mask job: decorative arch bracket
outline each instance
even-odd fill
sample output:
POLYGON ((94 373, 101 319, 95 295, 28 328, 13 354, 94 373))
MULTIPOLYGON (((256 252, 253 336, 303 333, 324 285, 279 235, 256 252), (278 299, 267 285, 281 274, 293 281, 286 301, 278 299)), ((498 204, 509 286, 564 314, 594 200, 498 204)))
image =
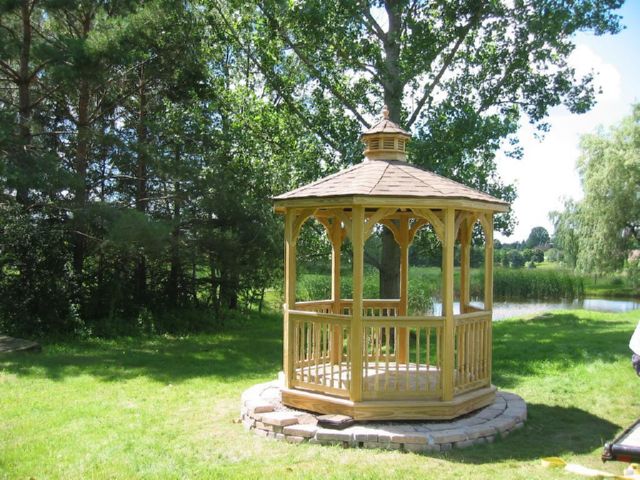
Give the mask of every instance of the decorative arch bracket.
POLYGON ((415 215, 427 220, 431 224, 438 239, 443 243, 444 237, 444 233, 445 229, 444 222, 440 217, 440 216, 433 211, 429 209, 423 209, 415 208, 417 209, 412 209, 415 215))
POLYGON ((456 217, 455 224, 455 237, 459 239, 462 243, 466 243, 470 242, 473 230, 473 226, 477 220, 479 215, 477 212, 463 212, 458 213, 456 217))
MULTIPOLYGON (((395 208, 381 208, 365 219, 365 228, 364 235, 365 241, 373 232, 374 226, 378 223, 385 225, 384 218, 392 215, 398 210, 395 208)), ((395 238, 395 232, 394 235, 395 238)))
POLYGON ((294 242, 297 241, 302 226, 306 221, 309 217, 313 216, 317 209, 311 208, 307 208, 309 209, 295 210, 292 213, 293 220, 292 235, 292 239, 294 242))

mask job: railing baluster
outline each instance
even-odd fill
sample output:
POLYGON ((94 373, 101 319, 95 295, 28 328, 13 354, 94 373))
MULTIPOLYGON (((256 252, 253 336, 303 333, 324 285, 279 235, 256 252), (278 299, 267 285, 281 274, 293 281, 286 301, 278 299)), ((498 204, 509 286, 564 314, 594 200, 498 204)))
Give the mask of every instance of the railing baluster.
POLYGON ((389 378, 390 344, 390 329, 387 325, 385 328, 385 350, 386 348, 385 355, 385 390, 389 389, 388 388, 389 378))
POLYGON ((327 354, 328 348, 327 349, 328 332, 327 327, 328 329, 328 324, 323 323, 321 329, 321 343, 322 347, 321 350, 322 354, 321 354, 323 381, 323 386, 327 385, 326 369, 326 365, 328 356, 327 354))
POLYGON ((299 373, 298 373, 300 381, 304 381, 304 343, 305 339, 304 332, 304 328, 305 322, 301 321, 298 326, 299 330, 299 351, 298 356, 300 363, 299 369, 299 373))
POLYGON ((420 385, 420 377, 421 369, 420 371, 421 361, 420 349, 421 337, 422 330, 419 326, 416 330, 416 348, 415 352, 416 358, 415 388, 416 392, 421 390, 420 385))
POLYGON ((363 338, 364 342, 364 350, 363 354, 364 362, 363 376, 364 376, 362 384, 363 386, 363 391, 368 391, 369 366, 369 349, 370 335, 369 333, 371 329, 365 326, 364 329, 364 333, 363 338))

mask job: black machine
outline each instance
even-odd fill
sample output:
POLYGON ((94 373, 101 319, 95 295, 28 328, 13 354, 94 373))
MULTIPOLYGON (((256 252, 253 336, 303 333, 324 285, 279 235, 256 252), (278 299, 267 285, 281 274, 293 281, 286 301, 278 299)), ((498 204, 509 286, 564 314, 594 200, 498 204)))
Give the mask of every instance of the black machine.
POLYGON ((602 461, 612 461, 610 460, 625 462, 640 462, 640 420, 638 420, 615 439, 611 442, 605 444, 602 456, 602 461))

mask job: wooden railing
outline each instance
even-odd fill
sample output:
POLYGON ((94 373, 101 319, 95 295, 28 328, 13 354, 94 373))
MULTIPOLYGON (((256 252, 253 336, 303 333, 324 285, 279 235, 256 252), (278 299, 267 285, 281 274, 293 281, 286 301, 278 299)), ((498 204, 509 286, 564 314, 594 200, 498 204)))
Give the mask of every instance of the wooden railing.
MULTIPOLYGON (((399 299, 374 299, 363 301, 363 315, 370 316, 397 316, 400 303, 399 299)), ((331 300, 321 300, 319 301, 313 301, 297 302, 294 310, 323 313, 332 313, 334 302, 331 300)), ((339 313, 345 315, 351 315, 353 301, 349 299, 339 301, 339 313)))
POLYGON ((334 302, 331 300, 323 300, 319 301, 313 301, 297 302, 295 305, 295 310, 300 311, 310 312, 325 313, 332 313, 333 306, 334 302))
POLYGON ((444 317, 363 317, 364 332, 363 339, 363 399, 428 398, 440 397, 442 390, 441 368, 442 360, 442 351, 441 346, 444 317), (406 362, 397 362, 399 346, 402 341, 408 342, 408 358, 406 362))
POLYGON ((297 311, 289 311, 289 320, 292 324, 293 336, 293 360, 294 370, 291 382, 292 386, 318 391, 341 396, 348 396, 351 374, 350 333, 350 318, 346 316, 313 312, 297 311))
MULTIPOLYGON (((364 300, 363 305, 362 364, 362 395, 364 400, 412 398, 436 399, 443 395, 444 316, 424 316, 420 317, 398 316, 400 300, 364 300)), ((298 302, 288 315, 292 333, 289 348, 293 358, 290 386, 349 398, 352 370, 351 320, 352 300, 341 300, 338 305, 339 314, 332 313, 337 306, 330 300, 308 302, 298 302)), ((455 395, 490 384, 491 360, 491 313, 470 307, 471 312, 455 315, 453 373, 455 395)))
POLYGON ((490 384, 491 352, 491 312, 478 311, 455 316, 455 379, 454 386, 456 394, 490 384))

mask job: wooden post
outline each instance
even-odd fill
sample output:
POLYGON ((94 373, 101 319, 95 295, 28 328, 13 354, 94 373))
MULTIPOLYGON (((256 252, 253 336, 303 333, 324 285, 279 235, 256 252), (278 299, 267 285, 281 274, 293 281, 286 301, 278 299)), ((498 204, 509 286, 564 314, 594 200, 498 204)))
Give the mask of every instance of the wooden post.
MULTIPOLYGON (((400 257, 400 295, 399 316, 406 316, 408 313, 408 297, 409 275, 409 220, 408 215, 404 214, 400 216, 400 222, 399 229, 400 233, 399 237, 400 257)), ((398 344, 397 361, 404 364, 408 363, 409 343, 408 329, 403 327, 397 330, 397 340, 398 344)))
POLYGON ((471 245, 472 227, 467 220, 464 220, 460 227, 461 253, 460 284, 460 313, 467 313, 470 300, 470 261, 471 245))
POLYGON ((350 340, 351 374, 350 396, 352 401, 356 402, 362 400, 363 332, 362 318, 363 312, 363 286, 364 240, 364 206, 354 206, 352 210, 352 236, 353 258, 353 298, 350 340))
POLYGON ((283 365, 285 377, 285 388, 291 388, 291 383, 294 377, 293 353, 294 349, 293 342, 293 325, 289 319, 289 310, 293 309, 295 305, 296 293, 296 238, 295 225, 296 215, 294 210, 287 209, 285 216, 285 291, 283 338, 283 365))
POLYGON ((455 211, 452 207, 445 210, 444 219, 444 238, 443 243, 442 306, 444 319, 442 373, 442 401, 452 401, 454 393, 454 361, 455 357, 454 346, 454 338, 455 330, 453 310, 454 274, 454 253, 455 231, 455 211))
POLYGON ((491 311, 493 307, 493 226, 493 213, 488 214, 486 214, 487 221, 483 224, 485 232, 485 263, 484 294, 484 310, 491 311))
MULTIPOLYGON (((338 314, 342 313, 340 306, 341 302, 341 292, 340 288, 341 280, 341 257, 342 231, 340 219, 337 216, 333 218, 330 231, 330 240, 332 244, 332 309, 333 313, 338 314)), ((333 326, 331 335, 330 356, 332 364, 339 364, 342 359, 343 342, 341 326, 333 326)))
MULTIPOLYGON (((491 312, 493 308, 493 249, 494 245, 493 234, 493 213, 488 213, 486 216, 487 221, 483 224, 485 232, 485 259, 484 298, 484 309, 491 312)), ((488 385, 491 385, 492 365, 492 313, 489 318, 489 324, 487 329, 488 337, 487 365, 488 373, 488 385)))

